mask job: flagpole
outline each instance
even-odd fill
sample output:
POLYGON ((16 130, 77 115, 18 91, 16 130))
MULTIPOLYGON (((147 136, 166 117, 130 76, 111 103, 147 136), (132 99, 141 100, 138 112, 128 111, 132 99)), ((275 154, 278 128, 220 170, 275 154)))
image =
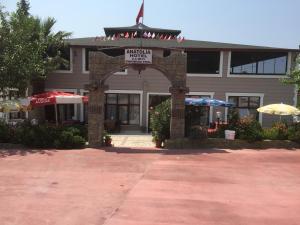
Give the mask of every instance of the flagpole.
POLYGON ((144 20, 145 10, 144 0, 143 1, 143 11, 142 24, 144 24, 144 20))

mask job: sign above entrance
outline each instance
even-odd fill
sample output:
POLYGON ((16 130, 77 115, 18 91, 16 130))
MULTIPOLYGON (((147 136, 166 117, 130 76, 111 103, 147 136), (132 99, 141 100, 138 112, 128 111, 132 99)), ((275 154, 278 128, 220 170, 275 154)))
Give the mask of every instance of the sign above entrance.
POLYGON ((148 49, 125 49, 125 63, 128 64, 152 64, 152 50, 148 49))

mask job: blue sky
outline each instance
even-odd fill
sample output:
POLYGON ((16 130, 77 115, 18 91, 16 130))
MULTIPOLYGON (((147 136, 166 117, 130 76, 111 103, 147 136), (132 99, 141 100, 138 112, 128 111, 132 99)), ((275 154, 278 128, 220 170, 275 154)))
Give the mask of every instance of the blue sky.
MULTIPOLYGON (((182 30, 182 34, 188 39, 212 41, 270 46, 276 47, 299 48, 300 40, 300 0, 187 0, 183 1, 167 0, 145 0, 145 13, 144 24, 149 26, 182 30)), ((56 30, 63 30, 73 32, 72 37, 84 37, 99 36, 104 34, 103 27, 124 26, 134 25, 136 16, 140 7, 142 0, 58 0, 31 0, 31 13, 42 18, 49 16, 56 18, 57 22, 56 26, 56 30)), ((7 11, 14 11, 17 0, 0 0, 1 4, 5 6, 7 11)))

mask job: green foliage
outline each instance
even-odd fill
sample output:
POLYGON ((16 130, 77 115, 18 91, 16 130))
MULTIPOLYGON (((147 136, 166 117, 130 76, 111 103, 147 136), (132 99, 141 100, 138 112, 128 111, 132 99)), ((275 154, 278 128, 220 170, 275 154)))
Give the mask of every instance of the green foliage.
MULTIPOLYGON (((72 131, 62 131, 57 140, 54 141, 54 144, 56 148, 63 149, 69 149, 80 148, 84 148, 85 144, 85 139, 82 137, 78 135, 74 135, 74 133, 72 133, 72 131)), ((76 127, 75 129, 73 131, 75 131, 76 127)))
POLYGON ((9 126, 3 122, 1 120, 0 123, 0 143, 5 143, 9 142, 10 138, 10 133, 9 126))
POLYGON ((296 60, 296 65, 295 67, 289 75, 288 73, 288 78, 283 79, 282 81, 287 84, 294 84, 298 85, 299 88, 300 84, 300 56, 298 56, 296 60))
POLYGON ((42 125, 32 125, 27 121, 25 122, 11 127, 3 123, 0 123, 0 142, 8 142, 17 144, 21 144, 28 147, 37 148, 54 148, 54 147, 62 149, 79 148, 84 148, 86 140, 82 134, 84 134, 84 130, 82 127, 82 132, 79 128, 81 128, 79 125, 75 127, 70 126, 66 127, 61 127, 51 126, 46 124, 42 125))
POLYGON ((296 124, 294 124, 288 128, 288 139, 295 142, 300 143, 300 123, 296 124))
POLYGON ((0 92, 6 88, 14 88, 18 89, 20 95, 24 95, 31 81, 35 79, 45 78, 48 73, 56 69, 63 61, 60 55, 60 50, 64 45, 64 38, 68 37, 70 33, 60 31, 56 33, 52 32, 55 21, 53 18, 48 18, 44 21, 29 14, 29 10, 30 6, 27 0, 21 0, 17 5, 17 11, 9 14, 0 9, 0 92))
POLYGON ((265 128, 263 131, 263 137, 264 139, 275 140, 284 140, 288 139, 288 127, 286 123, 281 122, 277 122, 273 124, 271 128, 265 128))
POLYGON ((250 117, 246 117, 241 119, 240 119, 238 124, 236 128, 237 138, 244 139, 242 140, 247 140, 250 142, 259 141, 263 139, 263 131, 260 123, 256 120, 250 117))
POLYGON ((202 126, 193 126, 190 131, 189 138, 191 139, 204 140, 208 138, 207 128, 206 128, 202 126))
POLYGON ((152 130, 152 135, 154 140, 157 141, 164 141, 170 137, 170 128, 171 108, 171 100, 169 99, 156 106, 155 108, 150 114, 150 126, 152 130))
POLYGON ((111 146, 112 139, 110 134, 105 130, 104 130, 103 134, 102 143, 106 145, 104 146, 111 146))
POLYGON ((229 109, 228 118, 228 126, 225 128, 231 130, 235 130, 236 127, 238 127, 240 120, 239 114, 237 110, 238 109, 231 108, 229 109))

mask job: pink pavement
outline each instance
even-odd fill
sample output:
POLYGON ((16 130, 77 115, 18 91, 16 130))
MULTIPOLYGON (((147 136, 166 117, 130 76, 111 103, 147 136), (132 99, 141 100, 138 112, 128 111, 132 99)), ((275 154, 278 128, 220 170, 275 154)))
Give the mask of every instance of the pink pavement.
POLYGON ((214 225, 300 225, 300 150, 277 150, 273 149, 258 151, 248 149, 236 151, 222 150, 188 151, 150 154, 144 153, 128 153, 106 152, 102 150, 88 149, 84 150, 55 151, 35 152, 25 154, 2 154, 0 149, 0 225, 7 225, 114 225, 214 225))

